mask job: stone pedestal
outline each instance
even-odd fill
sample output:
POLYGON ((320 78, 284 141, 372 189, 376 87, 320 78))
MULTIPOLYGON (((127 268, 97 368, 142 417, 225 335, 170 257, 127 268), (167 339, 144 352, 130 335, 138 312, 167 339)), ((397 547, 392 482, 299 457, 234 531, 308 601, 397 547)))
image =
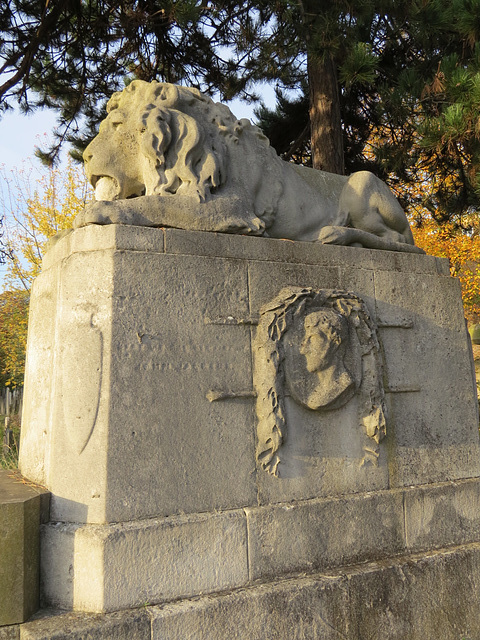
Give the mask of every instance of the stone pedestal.
POLYGON ((40 525, 49 521, 49 496, 47 491, 26 481, 16 470, 0 470, 0 627, 25 622, 39 607, 40 545, 40 525))
MULTIPOLYGON (((444 549, 449 559, 466 546, 476 559, 480 540, 480 448, 471 349, 464 321, 458 281, 449 278, 447 261, 431 257, 258 238, 109 225, 84 227, 61 239, 47 255, 32 293, 20 463, 22 473, 52 491, 51 522, 42 528, 42 587, 45 604, 86 612, 108 612, 158 604, 151 638, 185 638, 184 626, 197 619, 195 638, 221 638, 225 620, 247 620, 249 607, 275 611, 289 629, 298 620, 298 638, 326 638, 313 612, 356 607, 356 618, 340 631, 347 638, 361 639, 364 591, 372 602, 381 599, 369 577, 375 566, 347 574, 344 566, 384 561, 385 588, 415 604, 418 586, 398 582, 402 563, 420 563, 435 549, 444 549), (357 398, 330 412, 315 412, 285 397, 289 433, 282 446, 278 478, 265 472, 255 461, 256 435, 255 390, 253 385, 252 344, 261 308, 287 286, 347 291, 363 299, 376 326, 382 355, 388 434, 378 447, 376 464, 365 460, 365 435, 359 427, 357 398), (169 601, 228 591, 230 596, 166 606, 169 601), (287 599, 292 606, 291 617, 281 604, 287 599), (213 626, 202 636, 206 616, 213 626)), ((435 591, 444 560, 424 560, 432 565, 429 587, 435 591)), ((287 637, 269 632, 252 629, 241 638, 287 637)), ((424 634, 385 637, 433 638, 426 623, 424 634)), ((445 603, 456 595, 443 583, 445 603)), ((472 579, 480 580, 475 560, 472 579)))

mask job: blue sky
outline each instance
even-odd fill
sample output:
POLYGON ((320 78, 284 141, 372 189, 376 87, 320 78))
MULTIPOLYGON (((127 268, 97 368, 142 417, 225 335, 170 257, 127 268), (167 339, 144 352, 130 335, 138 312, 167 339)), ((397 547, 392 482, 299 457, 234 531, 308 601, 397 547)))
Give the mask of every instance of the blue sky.
POLYGON ((54 126, 55 120, 55 116, 52 112, 46 111, 41 111, 30 115, 22 115, 16 112, 8 112, 1 117, 0 124, 0 165, 4 165, 8 169, 21 166, 23 160, 34 157, 34 147, 40 143, 42 136, 51 132, 54 126))

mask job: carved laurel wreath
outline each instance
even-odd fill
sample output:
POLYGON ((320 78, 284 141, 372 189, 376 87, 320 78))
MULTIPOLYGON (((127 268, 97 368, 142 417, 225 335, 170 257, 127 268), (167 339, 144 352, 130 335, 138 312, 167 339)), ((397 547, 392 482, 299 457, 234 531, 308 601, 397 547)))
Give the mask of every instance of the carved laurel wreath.
POLYGON ((282 289, 278 295, 260 310, 260 318, 254 342, 254 384, 257 396, 257 460, 268 473, 278 476, 279 450, 286 437, 286 416, 284 402, 284 390, 285 380, 284 369, 285 351, 283 343, 283 336, 296 320, 308 312, 324 308, 332 309, 344 316, 355 330, 361 350, 362 360, 362 382, 360 390, 360 423, 366 434, 377 443, 386 435, 386 427, 382 364, 376 327, 363 300, 354 293, 338 290, 320 290, 290 286, 282 289))

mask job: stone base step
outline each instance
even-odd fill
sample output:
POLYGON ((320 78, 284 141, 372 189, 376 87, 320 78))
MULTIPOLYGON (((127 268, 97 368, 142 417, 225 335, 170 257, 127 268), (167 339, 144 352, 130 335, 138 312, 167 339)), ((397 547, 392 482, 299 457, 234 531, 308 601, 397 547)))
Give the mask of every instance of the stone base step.
POLYGON ((332 570, 340 571, 343 566, 375 561, 472 543, 480 541, 480 478, 458 481, 278 504, 213 513, 193 514, 104 525, 49 522, 41 528, 41 565, 42 601, 44 605, 63 609, 99 613, 138 608, 146 602, 157 605, 171 601, 233 590, 291 575, 310 574, 332 570))
POLYGON ((240 589, 221 594, 186 599, 163 605, 151 606, 105 614, 69 613, 51 610, 41 611, 32 621, 19 625, 0 628, 0 640, 85 640, 107 639, 124 640, 222 640, 235 638, 243 640, 373 640, 477 640, 480 636, 480 543, 473 543, 427 553, 410 555, 382 561, 351 566, 340 570, 307 576, 302 575, 240 589))

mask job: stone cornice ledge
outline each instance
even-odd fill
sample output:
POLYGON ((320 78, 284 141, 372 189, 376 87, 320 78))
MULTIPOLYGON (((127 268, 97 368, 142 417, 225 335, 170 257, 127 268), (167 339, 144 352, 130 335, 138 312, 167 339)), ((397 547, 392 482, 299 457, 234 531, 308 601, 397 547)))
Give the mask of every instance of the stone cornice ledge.
POLYGON ((93 225, 66 232, 50 241, 42 264, 44 271, 73 253, 79 252, 109 250, 119 250, 207 256, 250 260, 333 266, 355 266, 360 269, 421 273, 449 276, 449 268, 447 259, 424 255, 329 245, 318 243, 296 241, 250 236, 246 236, 167 228, 153 228, 110 224, 110 225, 93 225))

